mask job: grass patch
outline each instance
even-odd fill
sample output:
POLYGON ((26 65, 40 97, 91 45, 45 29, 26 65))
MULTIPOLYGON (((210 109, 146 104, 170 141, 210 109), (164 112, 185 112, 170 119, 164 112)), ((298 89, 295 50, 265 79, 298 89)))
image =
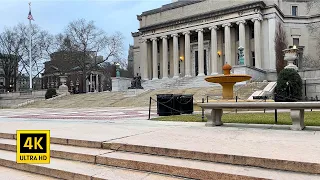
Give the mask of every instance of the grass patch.
MULTIPOLYGON (((230 113, 228 114, 224 114, 222 117, 222 122, 227 123, 235 123, 256 124, 274 124, 274 113, 230 113)), ((196 115, 185 115, 167 116, 163 116, 155 118, 151 119, 153 120, 162 121, 171 121, 192 122, 202 122, 202 116, 198 114, 194 114, 196 115)), ((305 112, 305 125, 308 126, 320 126, 320 112, 318 111, 314 111, 312 112, 305 112)), ((293 124, 292 123, 289 113, 278 113, 278 124, 289 125, 293 124)), ((207 121, 206 116, 203 121, 207 121)))

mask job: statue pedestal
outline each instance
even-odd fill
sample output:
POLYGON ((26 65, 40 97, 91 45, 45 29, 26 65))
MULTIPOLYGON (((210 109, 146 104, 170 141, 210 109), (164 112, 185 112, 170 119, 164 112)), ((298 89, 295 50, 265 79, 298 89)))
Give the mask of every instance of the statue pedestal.
POLYGON ((112 91, 126 91, 129 89, 127 88, 131 86, 131 79, 127 78, 119 77, 115 77, 113 78, 112 79, 112 91))
POLYGON ((58 90, 60 94, 64 93, 68 93, 68 86, 66 85, 67 77, 68 76, 60 76, 60 81, 61 85, 59 86, 58 90))

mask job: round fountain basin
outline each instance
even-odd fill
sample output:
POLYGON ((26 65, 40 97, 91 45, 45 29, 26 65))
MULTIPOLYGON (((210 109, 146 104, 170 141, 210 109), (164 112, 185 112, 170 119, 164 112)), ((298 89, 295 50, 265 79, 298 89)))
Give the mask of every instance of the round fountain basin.
POLYGON ((238 75, 233 74, 229 75, 219 75, 206 77, 205 79, 207 82, 216 83, 233 83, 240 82, 248 80, 252 79, 251 78, 251 76, 247 75, 238 75))

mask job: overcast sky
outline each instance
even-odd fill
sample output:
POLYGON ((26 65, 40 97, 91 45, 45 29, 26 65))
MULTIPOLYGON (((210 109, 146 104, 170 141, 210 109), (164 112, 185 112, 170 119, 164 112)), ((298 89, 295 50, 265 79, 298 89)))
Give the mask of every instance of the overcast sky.
MULTIPOLYGON (((171 2, 171 0, 144 0, 140 1, 136 0, 30 0, 32 3, 32 14, 34 19, 33 23, 37 24, 43 29, 48 31, 52 34, 56 34, 62 32, 69 22, 76 19, 83 18, 87 20, 93 20, 99 28, 101 28, 108 33, 111 34, 119 30, 124 36, 125 55, 127 56, 128 45, 133 43, 133 39, 130 32, 135 32, 139 27, 139 22, 135 16, 145 11, 160 7, 171 2)), ((0 0, 1 4, 0 5, 0 32, 2 32, 4 27, 10 27, 20 23, 29 23, 27 18, 29 9, 28 6, 28 0, 0 0)))

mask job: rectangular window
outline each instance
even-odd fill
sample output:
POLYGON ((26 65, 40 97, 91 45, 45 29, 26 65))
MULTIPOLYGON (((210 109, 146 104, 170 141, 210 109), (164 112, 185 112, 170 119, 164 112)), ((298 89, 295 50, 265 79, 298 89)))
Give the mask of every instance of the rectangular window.
POLYGON ((298 49, 299 45, 299 38, 293 38, 293 45, 295 45, 298 49))
POLYGON ((298 16, 298 6, 292 6, 292 16, 298 16))

